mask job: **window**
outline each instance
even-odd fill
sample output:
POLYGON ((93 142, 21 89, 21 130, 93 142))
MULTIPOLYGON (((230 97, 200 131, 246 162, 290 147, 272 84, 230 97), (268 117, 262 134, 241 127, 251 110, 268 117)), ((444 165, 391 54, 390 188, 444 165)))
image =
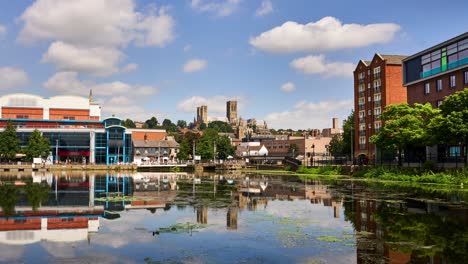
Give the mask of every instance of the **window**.
POLYGON ((437 87, 436 86, 437 91, 441 91, 443 87, 442 86, 442 80, 440 79, 438 79, 436 84, 438 85, 436 85, 437 87))
POLYGON ((371 84, 369 82, 368 84, 368 89, 372 88, 371 87, 371 84))
POLYGON ((374 101, 379 102, 377 101, 381 101, 381 94, 375 94, 374 97, 374 101))
POLYGON ((371 96, 368 97, 368 102, 371 102, 372 100, 371 96))
POLYGON ((456 77, 455 75, 451 75, 450 78, 450 88, 454 88, 456 85, 456 77))
POLYGON ((366 137, 360 137, 359 140, 360 144, 365 144, 366 142, 366 137))
POLYGON ((360 131, 365 130, 365 124, 360 124, 359 129, 362 130, 360 131))
POLYGON ((361 92, 365 91, 365 88, 364 84, 359 84, 359 92, 361 92))
POLYGON ((370 75, 370 68, 368 71, 368 75, 370 75))
POLYGON ((63 119, 68 120, 75 120, 75 116, 64 116, 63 119))
POLYGON ((370 110, 368 110, 368 114, 369 116, 372 115, 372 111, 370 110))
POLYGON ((375 129, 380 129, 381 125, 381 122, 379 121, 377 122, 375 122, 375 129))
POLYGON ((430 93, 430 83, 425 83, 425 93, 426 95, 430 93))
POLYGON ((465 85, 468 84, 468 71, 465 71, 464 74, 464 83, 465 85))
POLYGON ((365 116, 365 112, 364 111, 360 111, 359 113, 359 117, 362 118, 366 117, 365 116))
POLYGON ((365 98, 359 98, 359 105, 363 105, 365 102, 365 98))
POLYGON ((371 127, 371 123, 369 123, 368 126, 369 130, 371 127))
POLYGON ((381 113, 381 108, 379 107, 377 108, 375 108, 374 111, 375 115, 380 115, 381 113))
POLYGON ((380 79, 375 81, 374 80, 374 85, 375 91, 376 93, 380 92, 381 87, 381 83, 380 79))

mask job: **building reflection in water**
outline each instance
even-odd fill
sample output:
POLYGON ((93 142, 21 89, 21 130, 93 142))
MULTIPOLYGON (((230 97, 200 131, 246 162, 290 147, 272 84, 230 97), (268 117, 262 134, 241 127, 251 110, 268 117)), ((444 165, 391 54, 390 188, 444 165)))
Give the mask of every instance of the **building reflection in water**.
POLYGON ((238 220, 238 207, 234 206, 230 206, 227 211, 227 229, 230 230, 237 230, 238 220))

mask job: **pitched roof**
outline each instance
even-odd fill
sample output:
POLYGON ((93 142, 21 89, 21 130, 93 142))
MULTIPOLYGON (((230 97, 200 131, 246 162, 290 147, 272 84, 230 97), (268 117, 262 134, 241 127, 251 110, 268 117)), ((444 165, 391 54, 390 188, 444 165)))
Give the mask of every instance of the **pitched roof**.
POLYGON ((179 147, 179 143, 175 142, 177 141, 169 140, 133 140, 133 145, 134 147, 143 148, 147 148, 149 147, 156 148, 160 147, 165 148, 175 148, 179 147))
POLYGON ((408 56, 400 55, 387 55, 379 54, 386 62, 388 64, 395 64, 400 65, 402 64, 402 60, 406 58, 408 56))

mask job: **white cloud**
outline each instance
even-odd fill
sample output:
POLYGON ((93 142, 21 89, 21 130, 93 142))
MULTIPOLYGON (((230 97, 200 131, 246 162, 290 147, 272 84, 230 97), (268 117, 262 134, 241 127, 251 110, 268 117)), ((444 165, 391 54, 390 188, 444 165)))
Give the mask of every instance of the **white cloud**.
POLYGON ((56 66, 58 70, 65 71, 73 71, 91 74, 97 76, 107 76, 112 74, 118 72, 118 64, 124 56, 119 50, 107 47, 100 47, 84 48, 61 42, 53 42, 49 47, 48 51, 42 56, 42 62, 52 63, 56 66))
POLYGON ((132 63, 125 65, 121 70, 121 72, 126 73, 128 73, 134 71, 138 69, 138 64, 132 63))
POLYGON ((234 0, 216 1, 210 0, 212 1, 198 0, 192 0, 191 3, 191 7, 196 10, 200 12, 205 12, 214 13, 216 16, 223 17, 231 15, 238 7, 239 3, 240 5, 241 0, 234 0))
POLYGON ((209 116, 226 116, 226 102, 232 100, 238 100, 238 113, 243 108, 246 101, 246 98, 239 96, 230 97, 226 96, 217 96, 207 97, 197 96, 193 96, 182 101, 177 104, 177 110, 187 113, 195 113, 197 107, 203 105, 207 105, 208 109, 209 116))
POLYGON ((280 128, 305 129, 312 128, 319 128, 317 129, 331 127, 332 118, 337 117, 343 120, 348 116, 353 106, 353 100, 344 100, 340 101, 324 101, 316 103, 303 101, 297 103, 291 110, 280 112, 274 112, 269 114, 264 118, 271 127, 279 129, 280 128))
POLYGON ((147 13, 136 12, 135 0, 80 0, 72 1, 50 0, 37 0, 23 12, 19 19, 24 23, 17 39, 22 43, 34 43, 38 41, 53 41, 42 61, 53 63, 60 70, 77 71, 81 73, 91 73, 98 76, 106 76, 110 74, 119 72, 118 64, 125 57, 121 50, 131 44, 138 46, 152 46, 163 47, 174 40, 174 33, 175 21, 167 12, 167 7, 161 7, 157 9, 153 7, 147 8, 147 13), (81 56, 77 62, 77 55, 81 56))
POLYGON ((271 1, 269 0, 263 0, 260 7, 256 10, 256 16, 264 16, 272 12, 273 10, 273 6, 271 1))
POLYGON ((0 70, 0 90, 7 90, 23 86, 29 83, 29 79, 25 71, 21 69, 12 67, 1 67, 0 70))
POLYGON ((288 93, 295 91, 296 87, 295 87, 294 83, 290 82, 286 82, 288 83, 283 84, 280 89, 281 89, 281 91, 288 93))
POLYGON ((183 51, 186 52, 190 51, 192 47, 190 44, 188 44, 184 46, 183 51))
POLYGON ((302 57, 294 60, 289 64, 292 68, 305 74, 319 74, 324 75, 327 77, 337 76, 348 77, 352 77, 355 66, 353 63, 341 62, 325 62, 325 56, 323 55, 313 56, 315 55, 308 55, 310 56, 302 57))
POLYGON ((7 30, 6 27, 1 24, 0 25, 0 37, 5 34, 6 34, 7 30))
POLYGON ((130 84, 118 81, 103 83, 96 83, 89 81, 78 80, 78 72, 58 72, 43 84, 44 87, 57 93, 69 95, 70 94, 86 96, 91 88, 94 95, 98 97, 98 101, 101 103, 104 115, 108 115, 115 114, 122 118, 135 118, 142 120, 150 115, 148 110, 143 107, 143 104, 150 100, 151 96, 159 92, 159 88, 154 86, 130 84))
POLYGON ((259 49, 270 52, 275 53, 312 52, 364 47, 374 44, 390 42, 401 26, 392 23, 370 24, 366 25, 354 24, 345 24, 333 17, 324 17, 318 21, 309 23, 304 25, 291 21, 286 22, 282 25, 262 33, 258 36, 250 39, 250 44, 259 49))
POLYGON ((207 67, 207 62, 206 60, 198 59, 191 59, 184 64, 183 68, 183 72, 188 73, 197 72, 195 71, 200 71, 207 67))

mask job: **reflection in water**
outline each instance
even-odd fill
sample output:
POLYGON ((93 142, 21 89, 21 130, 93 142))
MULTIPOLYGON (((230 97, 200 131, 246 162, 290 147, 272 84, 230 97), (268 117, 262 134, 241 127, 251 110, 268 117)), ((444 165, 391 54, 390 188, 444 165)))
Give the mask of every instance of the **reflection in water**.
MULTIPOLYGON (((311 262, 349 263, 458 263, 467 258, 468 232, 468 215, 465 192, 441 191, 359 183, 348 181, 331 181, 307 180, 292 176, 288 177, 248 175, 229 176, 213 175, 198 177, 184 173, 89 174, 46 173, 32 175, 22 174, 8 175, 0 178, 0 244, 22 245, 40 242, 69 242, 86 241, 91 244, 94 237, 98 243, 118 230, 125 229, 114 241, 127 237, 128 242, 119 242, 120 251, 141 261, 141 252, 127 245, 142 243, 141 236, 152 236, 152 232, 140 233, 138 237, 131 228, 142 230, 163 230, 166 226, 178 227, 189 226, 194 223, 208 226, 190 239, 205 239, 202 248, 193 247, 176 237, 174 241, 165 236, 160 235, 161 243, 192 250, 202 250, 206 248, 232 247, 231 260, 253 260, 244 256, 263 254, 263 262, 311 262), (348 258, 335 254, 334 250, 355 256, 348 258), (215 226, 222 224, 223 230, 236 231, 224 233, 215 226), (243 247, 247 245, 258 250, 249 251, 243 247), (286 248, 297 254, 286 254, 286 248), (310 258, 319 254, 323 259, 310 258)), ((179 258, 178 253, 166 253, 166 259, 179 258)), ((218 253, 213 253, 214 262, 227 262, 216 257, 218 253)), ((104 247, 106 251, 115 252, 115 247, 104 247)), ((24 251, 29 257, 38 251, 24 251)), ((139 244, 143 248, 152 244, 139 244)))

